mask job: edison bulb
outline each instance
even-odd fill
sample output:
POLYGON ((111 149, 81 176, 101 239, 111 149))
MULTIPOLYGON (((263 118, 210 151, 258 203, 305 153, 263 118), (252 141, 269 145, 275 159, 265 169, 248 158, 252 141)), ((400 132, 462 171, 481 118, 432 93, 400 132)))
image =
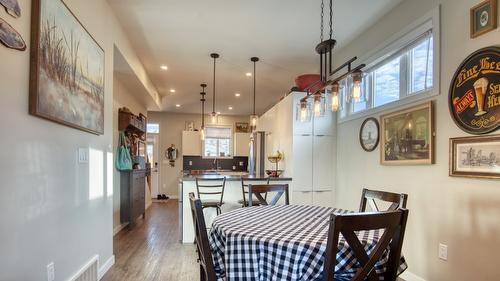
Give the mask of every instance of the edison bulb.
POLYGON ((337 112, 339 108, 339 98, 337 93, 332 93, 331 102, 331 109, 333 112, 337 112))
POLYGON ((355 82, 353 83, 352 94, 352 98, 355 102, 359 102, 361 99, 361 87, 360 82, 355 82))

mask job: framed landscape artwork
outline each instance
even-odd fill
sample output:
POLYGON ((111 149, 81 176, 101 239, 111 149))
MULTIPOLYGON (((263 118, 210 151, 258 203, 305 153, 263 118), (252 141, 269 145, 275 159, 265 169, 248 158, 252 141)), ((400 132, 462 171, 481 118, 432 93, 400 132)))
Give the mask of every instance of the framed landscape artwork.
POLYGON ((500 135, 489 135, 485 136, 479 136, 456 138, 450 139, 450 161, 449 174, 450 176, 484 178, 500 178, 500 135))
POLYGON ((431 101, 416 106, 392 113, 381 116, 381 150, 381 164, 386 165, 402 165, 425 164, 434 164, 434 153, 433 104, 431 101))
POLYGON ((248 133, 249 131, 249 123, 243 122, 237 122, 235 123, 236 133, 248 133))
POLYGON ((105 55, 103 50, 82 25, 75 16, 61 0, 32 0, 31 52, 30 83, 30 113, 36 116, 79 129, 96 134, 104 134, 104 65, 105 55))

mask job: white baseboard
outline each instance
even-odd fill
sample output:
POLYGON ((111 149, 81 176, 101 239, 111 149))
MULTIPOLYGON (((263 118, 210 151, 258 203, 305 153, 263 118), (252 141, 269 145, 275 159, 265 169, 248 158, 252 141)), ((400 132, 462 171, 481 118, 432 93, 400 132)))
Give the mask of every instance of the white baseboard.
POLYGON ((398 277, 406 281, 426 281, 426 280, 417 275, 412 273, 407 270, 398 277))
POLYGON ((129 224, 127 223, 123 223, 125 224, 122 224, 118 226, 113 229, 113 236, 115 236, 117 234, 124 228, 129 224))
POLYGON ((115 256, 113 255, 101 266, 100 267, 98 273, 98 280, 101 280, 102 278, 109 269, 114 265, 115 261, 115 256))

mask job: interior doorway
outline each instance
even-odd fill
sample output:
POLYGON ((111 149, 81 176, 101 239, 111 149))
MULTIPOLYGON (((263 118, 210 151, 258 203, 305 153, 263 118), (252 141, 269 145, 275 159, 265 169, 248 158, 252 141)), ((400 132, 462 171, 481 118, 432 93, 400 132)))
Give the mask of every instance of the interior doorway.
POLYGON ((147 150, 148 158, 152 166, 151 173, 151 180, 150 185, 151 191, 151 196, 154 200, 160 194, 159 185, 159 172, 160 166, 159 159, 160 161, 159 152, 159 135, 150 133, 147 137, 147 150))

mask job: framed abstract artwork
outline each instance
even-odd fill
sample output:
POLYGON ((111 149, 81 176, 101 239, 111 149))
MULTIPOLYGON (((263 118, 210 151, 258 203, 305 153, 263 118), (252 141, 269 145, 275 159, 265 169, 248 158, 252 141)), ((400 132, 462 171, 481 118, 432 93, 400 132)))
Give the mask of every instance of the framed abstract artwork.
POLYGON ((430 164, 434 164, 434 126, 433 103, 431 101, 408 108, 392 113, 381 116, 381 155, 381 164, 386 165, 403 165, 430 164))
POLYGON ((104 71, 105 55, 103 50, 75 16, 61 0, 32 0, 32 8, 30 86, 30 114, 95 134, 104 134, 104 71))

